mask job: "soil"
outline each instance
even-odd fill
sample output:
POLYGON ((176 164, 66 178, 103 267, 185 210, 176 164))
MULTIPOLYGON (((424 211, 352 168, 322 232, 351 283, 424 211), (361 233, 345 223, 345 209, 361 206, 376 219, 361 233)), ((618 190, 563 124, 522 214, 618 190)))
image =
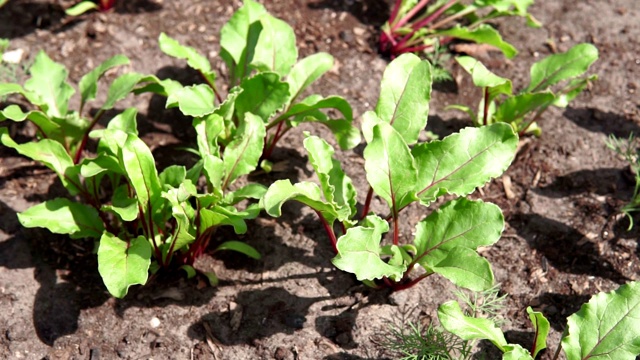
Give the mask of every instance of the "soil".
MULTIPOLYGON (((109 297, 99 276, 93 242, 68 239, 42 230, 21 228, 15 214, 41 201, 64 193, 52 172, 6 148, 0 148, 0 358, 14 359, 396 359, 379 341, 390 326, 405 321, 423 322, 435 317, 437 304, 455 298, 453 286, 439 277, 430 277, 411 289, 394 293, 366 289, 350 275, 336 270, 331 263, 332 249, 312 211, 295 204, 286 204, 283 217, 276 220, 265 216, 251 223, 248 233, 241 238, 262 252, 262 261, 228 253, 202 257, 198 267, 215 271, 221 280, 219 287, 207 287, 202 280, 187 280, 179 274, 157 277, 145 287, 134 287, 123 301, 109 297)), ((563 51, 580 42, 594 43, 600 51, 600 60, 591 68, 600 78, 565 109, 551 109, 540 123, 544 134, 539 138, 524 138, 518 155, 506 174, 472 195, 500 205, 508 222, 502 240, 484 251, 509 302, 501 314, 508 339, 529 346, 532 336, 525 310, 528 305, 543 312, 552 321, 551 350, 541 356, 550 359, 564 328, 566 318, 597 292, 609 291, 640 276, 638 228, 627 232, 628 220, 618 214, 621 206, 630 200, 635 183, 627 165, 604 145, 609 134, 625 137, 640 131, 640 2, 623 0, 537 1, 530 10, 544 25, 540 30, 526 27, 522 19, 503 19, 493 23, 520 52, 513 60, 491 55, 483 59, 494 72, 513 79, 516 89, 526 86, 530 64, 555 51, 563 51)), ((62 11, 74 1, 10 0, 0 11, 0 37, 11 38, 11 49, 24 49, 27 63, 41 49, 69 68, 72 83, 102 61, 120 52, 131 58, 131 70, 189 82, 198 80, 182 63, 159 52, 156 38, 163 31, 209 56, 224 83, 225 70, 218 56, 219 29, 241 2, 192 0, 177 1, 149 0, 119 1, 113 12, 88 14, 72 21, 62 11)), ((379 56, 374 48, 379 27, 389 15, 389 0, 265 0, 268 10, 295 28, 301 57, 325 50, 336 58, 336 67, 311 89, 324 95, 337 94, 352 102, 356 117, 376 105, 381 75, 388 61, 379 56)), ((164 110, 161 98, 130 97, 117 108, 138 107, 141 133, 162 166, 191 161, 174 147, 195 142, 187 121, 174 111, 164 110)), ((427 130, 443 136, 470 124, 460 113, 444 110, 452 103, 475 105, 480 95, 464 72, 449 61, 454 80, 435 88, 427 130)), ((304 126, 289 133, 274 155, 275 160, 288 160, 288 169, 260 181, 286 177, 298 180, 313 179, 301 141, 303 130, 332 137, 318 127, 304 126)), ((337 152, 357 184, 361 204, 367 191, 360 146, 355 151, 337 152)), ((417 207, 406 210, 406 232, 429 211, 417 207)), ((34 134, 29 125, 9 124, 14 135, 26 141, 34 134)), ((478 356, 498 357, 481 344, 478 356)))

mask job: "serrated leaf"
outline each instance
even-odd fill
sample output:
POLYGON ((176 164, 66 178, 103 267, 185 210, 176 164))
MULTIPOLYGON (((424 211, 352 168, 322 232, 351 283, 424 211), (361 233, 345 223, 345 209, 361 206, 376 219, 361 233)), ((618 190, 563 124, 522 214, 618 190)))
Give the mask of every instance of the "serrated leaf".
POLYGON ((541 312, 534 311, 531 307, 527 307, 527 312, 532 323, 535 332, 534 341, 534 349, 533 356, 534 360, 539 352, 547 347, 546 341, 550 330, 550 323, 544 316, 541 312))
POLYGON ((249 245, 245 243, 238 241, 226 241, 217 247, 214 251, 229 250, 239 252, 245 255, 257 260, 261 259, 261 255, 256 249, 249 245))
POLYGON ((245 113, 244 120, 240 125, 236 133, 236 137, 226 148, 223 156, 225 175, 222 187, 224 189, 239 177, 248 174, 257 167, 264 145, 264 140, 266 133, 265 125, 261 118, 251 113, 245 113))
POLYGON ((551 55, 536 63, 531 67, 530 74, 531 81, 525 92, 534 92, 544 90, 562 81, 567 80, 581 75, 586 72, 591 65, 598 59, 598 51, 596 47, 590 44, 583 43, 574 46, 566 52, 557 54, 551 55))
POLYGON ((99 238, 104 230, 103 223, 95 209, 89 206, 82 204, 63 198, 58 198, 53 200, 49 200, 34 206, 18 214, 18 219, 23 226, 28 228, 39 227, 47 228, 51 232, 59 234, 68 234, 73 238, 83 238, 88 237, 99 238))
POLYGON ((588 303, 583 305, 579 311, 567 318, 568 334, 562 341, 562 346, 568 360, 587 359, 602 357, 607 359, 626 360, 633 360, 640 352, 640 328, 637 323, 640 318, 640 282, 632 282, 621 286, 613 292, 607 293, 600 293, 592 297, 588 303))
POLYGON ((367 180, 377 195, 383 198, 392 210, 392 215, 395 217, 400 209, 415 200, 415 184, 417 177, 417 172, 415 163, 409 147, 398 132, 389 123, 381 122, 373 128, 373 139, 364 150, 365 166, 367 180))
POLYGON ((164 53, 175 58, 187 60, 187 64, 192 68, 199 71, 211 85, 215 83, 215 74, 212 70, 209 60, 192 47, 186 46, 181 44, 176 40, 163 33, 160 34, 158 41, 160 49, 164 53))
POLYGON ((44 51, 40 51, 37 55, 29 71, 32 76, 24 83, 24 89, 37 95, 39 101, 35 105, 40 105, 50 117, 57 117, 62 118, 66 116, 68 109, 69 100, 75 91, 72 86, 66 82, 68 72, 64 66, 51 60, 44 51))
POLYGON ((149 241, 142 236, 140 236, 127 242, 118 238, 114 235, 106 232, 101 237, 98 249, 98 270, 108 291, 114 296, 118 298, 123 298, 127 293, 130 286, 139 284, 144 285, 147 281, 151 255, 152 250, 149 241))
POLYGON ((56 172, 64 187, 69 191, 71 195, 77 195, 80 191, 79 187, 81 183, 78 175, 79 171, 78 167, 74 166, 73 161, 62 145, 58 142, 47 139, 44 139, 38 142, 33 142, 22 144, 15 143, 10 137, 8 133, 8 128, 4 127, 0 129, 0 143, 6 146, 14 149, 19 153, 43 164, 52 170, 56 172))
POLYGON ((260 19, 262 27, 255 49, 255 53, 250 65, 262 71, 271 71, 277 73, 281 76, 285 76, 290 72, 292 67, 296 62, 298 56, 294 31, 287 23, 268 14, 264 14, 260 19))
POLYGON ((140 206, 143 210, 147 215, 150 207, 161 197, 161 188, 155 163, 152 153, 145 143, 136 136, 129 133, 121 150, 121 161, 125 170, 130 183, 134 189, 140 206))
POLYGON ((418 197, 423 204, 427 205, 441 195, 446 193, 464 196, 474 191, 476 187, 483 185, 492 178, 499 176, 507 169, 514 157, 519 139, 509 124, 497 123, 485 127, 475 128, 466 128, 457 133, 443 139, 416 145, 412 150, 418 172, 418 176, 415 189, 418 197))
POLYGON ((297 98, 305 89, 333 67, 334 59, 329 53, 320 52, 304 58, 295 64, 291 70, 287 78, 291 95, 289 102, 294 102, 297 98))
POLYGON ((376 216, 368 216, 367 219, 371 227, 358 226, 349 228, 345 234, 338 238, 337 245, 338 252, 337 256, 332 259, 332 263, 338 268, 346 272, 355 274, 359 281, 380 279, 384 277, 390 278, 396 280, 400 279, 406 269, 406 265, 402 263, 399 265, 392 265, 393 259, 387 263, 381 259, 382 250, 380 245, 382 234, 389 230, 388 222, 376 216))
POLYGON ((481 291, 491 288, 494 284, 494 277, 492 272, 490 263, 473 249, 462 246, 457 246, 448 251, 447 256, 430 269, 446 278, 458 286, 474 291, 481 291))
POLYGON ((379 99, 375 111, 380 119, 392 125, 409 146, 416 143, 420 132, 426 127, 428 117, 432 78, 431 73, 431 67, 428 61, 423 61, 415 55, 408 53, 400 56, 391 62, 386 68, 382 79, 379 99))
POLYGON ((242 81, 240 86, 243 90, 238 96, 235 102, 235 107, 236 115, 242 120, 245 113, 249 112, 256 115, 260 116, 264 122, 268 122, 270 117, 285 105, 289 97, 289 87, 288 83, 281 81, 278 74, 270 72, 263 72, 242 81))
POLYGON ((174 92, 168 96, 167 101, 168 104, 172 104, 176 103, 180 110, 184 115, 196 117, 205 116, 212 113, 216 109, 215 102, 215 95, 211 87, 205 84, 197 84, 199 85, 187 86, 182 88, 174 92))
POLYGON ((498 31, 494 28, 486 24, 482 24, 472 29, 457 24, 457 25, 451 28, 443 30, 437 30, 435 33, 439 36, 449 36, 478 43, 491 45, 499 49, 507 58, 511 59, 517 54, 517 50, 510 44, 504 41, 498 31))
POLYGON ((495 326, 494 322, 488 319, 465 316, 462 311, 459 304, 455 301, 448 301, 438 307, 438 317, 442 326, 448 331, 458 336, 464 340, 489 340, 503 352, 506 350, 507 343, 501 330, 495 326))
MULTIPOLYGON (((78 85, 81 96, 81 109, 86 102, 94 99, 97 92, 97 83, 102 76, 109 70, 118 66, 129 64, 129 59, 123 55, 117 55, 105 61, 81 78, 78 85)), ((89 2, 93 4, 95 3, 89 2)))

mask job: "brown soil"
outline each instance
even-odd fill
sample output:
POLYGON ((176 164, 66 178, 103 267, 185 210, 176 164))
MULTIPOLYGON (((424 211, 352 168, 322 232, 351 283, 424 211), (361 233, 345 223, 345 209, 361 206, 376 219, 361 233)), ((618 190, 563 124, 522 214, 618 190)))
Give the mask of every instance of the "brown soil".
MULTIPOLYGON (((133 288, 124 300, 111 299, 101 283, 91 241, 74 241, 39 230, 21 228, 15 215, 32 205, 62 193, 53 173, 5 148, 0 148, 0 358, 14 359, 393 359, 377 341, 390 324, 398 323, 405 316, 414 321, 434 317, 438 303, 454 298, 452 285, 434 276, 408 290, 394 293, 367 290, 350 275, 336 270, 331 264, 332 250, 319 223, 308 209, 292 204, 285 206, 283 218, 276 220, 265 217, 253 222, 243 239, 263 253, 260 262, 230 253, 202 259, 200 266, 215 271, 222 280, 216 289, 183 279, 180 275, 157 277, 148 286, 133 288)), ((640 2, 623 0, 579 1, 537 0, 531 11, 545 26, 541 29, 526 28, 521 18, 497 21, 503 36, 521 51, 511 62, 498 56, 485 60, 495 72, 513 79, 516 88, 524 86, 531 63, 551 52, 550 41, 562 52, 578 42, 591 42, 599 48, 601 58, 592 69, 601 78, 565 110, 551 110, 541 122, 543 137, 526 139, 516 159, 503 178, 495 180, 473 196, 500 204, 508 221, 504 236, 496 245, 482 252, 492 262, 497 280, 509 297, 505 311, 507 339, 527 345, 532 335, 524 309, 532 305, 550 318, 553 327, 550 346, 554 350, 566 319, 596 292, 610 290, 627 281, 638 279, 640 267, 637 229, 627 233, 628 222, 616 213, 632 194, 634 183, 626 165, 604 146, 609 133, 624 137, 639 131, 640 2), (508 177, 515 197, 507 198, 503 187, 508 177)), ((131 70, 189 81, 195 80, 183 62, 173 60, 159 51, 156 40, 162 31, 204 52, 224 74, 218 55, 219 30, 240 1, 176 1, 148 0, 120 1, 114 12, 87 15, 73 22, 63 16, 62 8, 74 1, 11 0, 0 11, 0 36, 12 39, 11 49, 25 49, 29 60, 41 49, 70 69, 72 82, 102 61, 121 52, 132 60, 131 70)), ((344 95, 353 105, 357 116, 376 105, 380 77, 387 61, 377 56, 374 45, 378 28, 388 15, 389 4, 381 0, 291 0, 265 2, 266 8, 295 27, 302 56, 325 50, 335 56, 337 67, 312 89, 317 93, 344 95)), ((187 161, 173 146, 193 142, 192 134, 175 112, 162 110, 162 100, 138 96, 119 106, 136 106, 140 111, 141 133, 163 165, 187 161)), ((464 72, 450 63, 456 81, 436 88, 428 129, 443 136, 469 124, 459 113, 442 110, 451 103, 475 104, 479 95, 464 72)), ((273 157, 290 160, 287 172, 272 176, 303 180, 313 177, 300 142, 303 129, 324 134, 320 128, 304 127, 291 132, 273 157)), ((339 152, 364 201, 366 186, 359 152, 339 152)), ((425 210, 415 207, 406 212, 408 226, 425 216, 425 210)), ((12 124, 12 131, 26 141, 32 134, 31 128, 12 124)))

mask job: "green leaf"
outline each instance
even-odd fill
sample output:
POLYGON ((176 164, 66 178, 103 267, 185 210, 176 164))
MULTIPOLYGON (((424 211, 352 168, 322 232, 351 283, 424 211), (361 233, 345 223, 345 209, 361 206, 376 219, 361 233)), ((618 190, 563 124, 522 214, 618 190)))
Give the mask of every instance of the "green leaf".
POLYGON ((183 166, 175 165, 171 165, 164 169, 159 175, 159 179, 163 189, 167 190, 170 188, 178 188, 185 181, 186 177, 186 168, 183 166))
POLYGON ((474 291, 481 291, 491 288, 494 284, 494 277, 492 272, 490 263, 484 258, 479 255, 475 250, 462 246, 451 248, 447 253, 447 257, 435 265, 432 270, 448 279, 458 286, 474 291))
POLYGON ((80 173, 84 178, 88 178, 96 176, 103 173, 111 173, 124 175, 124 170, 121 166, 117 158, 112 155, 109 155, 105 153, 101 153, 95 158, 91 159, 85 158, 80 165, 80 173))
POLYGON ((270 72, 264 72, 256 75, 251 78, 243 80, 240 86, 243 90, 238 96, 235 102, 236 115, 242 120, 245 113, 249 112, 260 116, 264 122, 268 122, 269 118, 286 104, 289 96, 289 84, 281 81, 278 74, 270 72))
POLYGON ((343 119, 331 119, 327 120, 322 120, 319 122, 329 128, 336 138, 336 140, 341 149, 344 150, 352 149, 360 143, 361 139, 361 135, 359 130, 355 127, 351 121, 343 119))
POLYGON ((230 205, 234 205, 243 200, 248 199, 253 199, 258 200, 262 198, 267 191, 267 187, 261 184, 254 183, 250 183, 235 191, 226 193, 224 198, 225 204, 230 205))
POLYGON ((512 124, 523 120, 524 117, 531 112, 547 108, 555 99, 554 93, 549 92, 540 92, 536 93, 525 93, 510 97, 499 105, 494 114, 494 120, 512 124))
POLYGON ((218 137, 224 129, 224 119, 219 115, 214 113, 202 118, 194 118, 193 122, 193 126, 197 134, 196 138, 199 152, 202 157, 206 155, 211 155, 220 156, 220 150, 217 141, 218 137))
POLYGON ((0 143, 6 146, 14 149, 19 153, 41 163, 57 173, 64 187, 69 191, 71 195, 77 195, 80 191, 79 187, 81 183, 78 174, 80 169, 74 166, 73 162, 63 145, 58 142, 47 139, 44 139, 38 142, 33 142, 22 144, 15 143, 10 137, 8 133, 8 128, 0 128, 0 143))
POLYGON ((640 282, 631 282, 620 287, 612 293, 600 293, 592 297, 588 303, 583 305, 578 312, 570 316, 567 320, 569 335, 562 340, 562 345, 568 360, 599 358, 622 360, 633 360, 640 352, 640 328, 637 323, 640 316, 640 282))
POLYGON ((53 133, 59 131, 60 125, 51 119, 50 119, 42 112, 38 110, 35 110, 24 113, 18 105, 9 105, 0 112, 0 121, 8 119, 17 122, 21 122, 25 120, 29 120, 33 122, 44 135, 48 136, 53 133))
POLYGON ((137 219, 139 214, 139 209, 137 199, 129 197, 129 190, 127 185, 123 185, 116 188, 112 196, 112 203, 103 205, 101 208, 102 211, 109 211, 118 215, 122 221, 133 221, 137 219))
POLYGON ((81 109, 86 102, 94 99, 97 92, 97 81, 109 70, 118 66, 129 64, 129 59, 123 55, 117 55, 105 61, 81 78, 78 85, 81 96, 81 109))
POLYGON ((463 56, 459 57, 456 57, 456 61, 471 75, 475 86, 482 87, 489 87, 489 102, 497 96, 501 94, 510 95, 512 94, 512 84, 511 80, 498 76, 490 71, 479 61, 469 56, 463 56))
POLYGON ((167 103, 176 103, 183 114, 188 116, 199 117, 211 114, 216 109, 214 92, 210 86, 203 84, 198 84, 181 88, 168 96, 167 103))
POLYGON ((114 296, 118 298, 123 298, 127 293, 130 286, 138 284, 144 285, 147 281, 151 255, 152 250, 149 241, 142 236, 140 236, 127 242, 118 238, 114 235, 106 232, 101 237, 98 249, 98 270, 108 291, 114 296))
POLYGON ((189 265, 183 265, 178 269, 184 270, 187 276, 187 279, 192 279, 196 274, 196 269, 189 265))
POLYGON ((106 110, 112 109, 118 101, 124 99, 138 84, 147 82, 156 83, 161 82, 158 78, 152 75, 145 75, 133 72, 129 72, 122 75, 115 79, 114 81, 108 89, 107 98, 101 109, 106 110))
POLYGON ((250 65, 262 71, 271 71, 277 73, 281 76, 285 76, 290 72, 292 67, 296 62, 298 56, 294 31, 287 23, 268 14, 264 14, 260 19, 262 27, 255 49, 255 53, 250 65))
POLYGON ((518 142, 518 138, 511 126, 503 123, 497 123, 485 127, 475 128, 466 128, 457 133, 440 140, 419 144, 412 149, 418 171, 418 177, 416 185, 417 196, 423 204, 427 205, 437 197, 443 194, 452 194, 463 196, 473 192, 476 187, 483 185, 492 178, 499 176, 505 171, 514 158, 518 142))
POLYGON ((357 199, 356 190, 351 179, 345 174, 341 167, 340 162, 333 158, 334 150, 325 140, 315 136, 309 136, 304 141, 304 146, 309 155, 309 160, 315 171, 320 181, 324 197, 328 202, 336 204, 338 208, 348 208, 351 217, 355 216, 357 212, 356 207, 357 199))
POLYGON ((209 60, 195 49, 188 46, 182 45, 176 40, 163 33, 160 34, 158 41, 159 45, 161 51, 168 55, 179 59, 183 59, 187 60, 187 64, 192 68, 199 71, 206 79, 209 84, 215 84, 215 74, 212 70, 209 60))
POLYGON ((161 188, 153 156, 147 145, 134 134, 128 134, 127 138, 121 151, 121 160, 129 180, 135 191, 138 202, 144 213, 148 214, 150 207, 161 197, 161 188))
POLYGON ((510 44, 504 41, 497 30, 486 24, 482 24, 472 29, 458 25, 448 29, 434 31, 439 36, 449 36, 478 43, 491 45, 499 49, 507 58, 511 59, 517 54, 517 50, 510 44))
POLYGON ((475 318, 464 315, 459 304, 455 301, 448 301, 438 307, 438 317, 442 326, 448 331, 458 336, 464 340, 489 340, 503 352, 506 350, 507 343, 501 330, 497 328, 494 322, 488 319, 482 318, 475 318))
POLYGON ((215 194, 220 195, 223 190, 222 185, 223 177, 225 176, 224 165, 225 165, 222 159, 214 155, 208 154, 202 155, 203 163, 203 169, 207 182, 213 189, 215 194))
POLYGON ((240 125, 237 132, 236 137, 225 149, 223 158, 225 173, 225 178, 222 187, 224 189, 239 177, 247 174, 254 170, 257 166, 264 146, 264 140, 266 133, 265 125, 259 117, 251 113, 244 114, 244 120, 240 125))
POLYGON ((391 62, 386 68, 382 79, 379 99, 375 111, 381 120, 391 124, 396 131, 400 134, 407 144, 411 145, 417 142, 420 131, 425 128, 428 120, 429 104, 431 96, 431 67, 428 61, 422 61, 415 55, 408 53, 400 56, 391 62))
POLYGON ((226 241, 217 247, 214 251, 229 250, 239 252, 252 258, 257 260, 261 259, 261 255, 256 249, 249 245, 245 243, 238 241, 226 241))
POLYGON ((569 82, 562 90, 555 94, 556 98, 552 105, 563 108, 567 107, 569 103, 594 81, 598 79, 598 75, 592 75, 587 78, 581 79, 574 79, 569 82))
POLYGON ((531 307, 527 307, 527 312, 532 323, 533 327, 535 331, 534 342, 534 349, 533 358, 535 359, 539 352, 547 347, 546 341, 550 330, 550 323, 544 316, 541 312, 534 311, 531 307))
POLYGON ((291 70, 287 78, 291 95, 290 102, 294 102, 297 98, 305 89, 333 67, 334 59, 329 53, 320 52, 309 56, 296 63, 291 70))
POLYGON ((120 130, 126 133, 130 133, 138 135, 137 122, 137 108, 127 108, 121 113, 115 116, 107 125, 107 129, 113 129, 120 130))
POLYGON ((82 1, 77 4, 65 10, 65 14, 66 14, 70 16, 78 16, 87 12, 87 11, 100 9, 99 8, 98 4, 92 1, 82 1))
POLYGON ((289 117, 303 118, 309 114, 313 114, 316 110, 325 109, 334 109, 339 111, 347 121, 351 122, 353 119, 352 109, 350 105, 344 98, 337 96, 332 96, 324 98, 319 95, 315 94, 306 98, 302 101, 291 106, 286 113, 278 117, 281 118, 291 118, 289 117))
POLYGON ((68 234, 73 238, 84 238, 88 237, 99 238, 104 230, 103 222, 94 208, 83 204, 77 203, 65 198, 58 198, 53 200, 49 200, 34 206, 18 214, 18 219, 23 226, 28 228, 39 227, 43 227, 54 233, 61 234, 68 234))
POLYGON ((400 209, 415 200, 415 184, 417 177, 416 166, 410 150, 400 134, 387 123, 381 122, 373 128, 373 139, 364 150, 365 166, 367 180, 376 193, 386 201, 392 210, 392 215, 395 217, 400 209))
MULTIPOLYGON (((367 219, 371 227, 358 226, 347 229, 347 232, 338 239, 337 243, 338 255, 332 259, 332 263, 338 268, 346 272, 355 274, 359 281, 379 279, 385 277, 399 281, 407 267, 401 261, 399 265, 391 265, 396 262, 393 258, 387 263, 380 258, 381 254, 381 247, 380 245, 382 234, 389 230, 389 226, 387 222, 379 217, 370 215, 367 219)), ((396 257, 401 255, 396 252, 396 257)))
MULTIPOLYGON (((166 192, 162 192, 162 197, 170 201, 171 207, 171 212, 172 216, 175 220, 175 227, 172 236, 171 242, 174 243, 174 252, 186 246, 195 240, 195 230, 191 224, 191 219, 194 218, 195 214, 194 210, 188 202, 188 199, 191 195, 189 190, 183 183, 177 188, 173 188, 166 192)), ((170 256, 173 254, 168 254, 166 255, 170 256)))
POLYGON ((536 357, 532 357, 528 350, 524 349, 521 345, 515 344, 509 344, 504 347, 505 352, 503 355, 502 360, 534 360, 536 357))
POLYGON ((37 55, 33 64, 30 69, 31 78, 26 81, 24 86, 25 90, 29 91, 37 95, 39 101, 35 104, 40 106, 48 116, 62 118, 67 115, 69 101, 75 90, 66 81, 68 72, 64 66, 51 60, 44 51, 40 51, 37 55))
POLYGON ((598 59, 598 51, 596 47, 590 44, 583 43, 576 45, 566 52, 552 55, 547 57, 533 65, 530 72, 531 81, 525 92, 533 92, 545 90, 550 87, 562 81, 570 79, 581 75, 586 72, 591 65, 598 59))

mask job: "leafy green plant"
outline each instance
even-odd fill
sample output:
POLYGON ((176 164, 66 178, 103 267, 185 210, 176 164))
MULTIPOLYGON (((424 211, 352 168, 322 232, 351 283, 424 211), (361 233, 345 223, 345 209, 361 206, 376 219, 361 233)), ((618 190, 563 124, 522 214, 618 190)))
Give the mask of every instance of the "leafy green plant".
POLYGON ((220 55, 227 65, 230 89, 225 101, 215 86, 216 77, 208 60, 195 49, 181 44, 165 34, 161 34, 159 40, 160 49, 165 53, 176 58, 186 59, 188 66, 200 72, 206 84, 160 91, 168 96, 167 107, 178 106, 184 111, 183 106, 197 106, 197 110, 190 115, 203 116, 213 112, 219 106, 225 109, 221 114, 226 122, 221 138, 231 139, 236 128, 242 125, 245 112, 251 112, 262 118, 269 133, 264 150, 263 159, 269 158, 277 142, 292 128, 305 121, 317 122, 326 126, 334 133, 341 148, 348 149, 355 147, 360 141, 360 134, 352 124, 353 116, 349 103, 340 96, 323 97, 316 93, 300 99, 306 89, 333 67, 333 57, 326 53, 318 53, 297 61, 298 54, 294 30, 283 21, 270 15, 262 5, 252 0, 245 0, 244 4, 222 28, 220 44, 221 48, 220 55), (340 114, 340 118, 332 118, 326 114, 326 109, 340 114))
POLYGON ((460 198, 448 202, 418 223, 413 244, 400 244, 400 226, 402 210, 414 202, 427 207, 442 195, 464 196, 504 171, 514 158, 518 138, 509 125, 499 123, 479 128, 468 128, 441 140, 429 142, 418 142, 419 133, 426 127, 431 89, 431 65, 412 54, 404 54, 390 63, 384 73, 377 108, 363 115, 362 128, 367 145, 364 151, 366 177, 370 185, 361 216, 356 212, 356 190, 351 179, 344 173, 338 161, 333 158, 334 150, 326 141, 314 136, 306 137, 304 144, 321 185, 310 182, 292 183, 288 180, 280 180, 271 185, 261 202, 268 214, 280 217, 282 204, 291 199, 307 205, 316 211, 337 255, 331 262, 340 269, 355 274, 358 279, 372 286, 388 286, 397 290, 406 288, 437 272, 462 287, 477 290, 493 287, 493 275, 489 263, 475 251, 477 247, 491 245, 499 239, 504 226, 504 220, 500 209, 492 204, 460 198), (368 213, 374 192, 389 205, 389 215, 383 216, 368 213), (381 245, 383 234, 390 231, 391 244, 381 245), (423 268, 424 272, 413 279, 408 275, 416 268, 423 268))
POLYGON ((65 13, 70 16, 78 16, 83 14, 91 10, 98 10, 102 12, 107 11, 111 9, 115 6, 115 0, 100 0, 98 1, 86 0, 80 2, 73 6, 65 10, 65 13))
POLYGON ((640 153, 637 140, 631 133, 628 139, 622 139, 618 138, 614 135, 611 135, 606 143, 607 146, 621 156, 629 163, 630 169, 633 173, 635 177, 635 188, 630 202, 622 207, 621 212, 626 215, 630 222, 628 230, 632 230, 634 223, 632 214, 640 210, 640 153))
MULTIPOLYGON (((135 73, 127 73, 117 78, 109 89, 106 102, 92 119, 81 117, 86 102, 95 98, 98 80, 109 68, 129 62, 124 56, 113 57, 83 77, 79 84, 81 98, 79 111, 70 111, 68 103, 75 89, 66 82, 67 70, 40 52, 31 70, 31 77, 23 87, 17 84, 0 84, 0 95, 19 93, 38 109, 25 112, 16 105, 10 105, 0 112, 3 120, 32 121, 38 128, 39 141, 19 144, 10 137, 7 128, 0 128, 0 143, 48 167, 56 173, 71 197, 49 200, 28 209, 17 216, 24 227, 44 227, 54 233, 67 234, 72 238, 99 238, 98 253, 99 271, 109 292, 117 297, 124 297, 131 285, 146 283, 149 272, 155 273, 158 269, 180 266, 191 276, 195 273, 194 260, 205 251, 213 235, 220 226, 232 226, 238 235, 247 231, 245 220, 255 218, 259 212, 258 203, 239 205, 243 200, 260 198, 267 188, 255 183, 236 188, 233 182, 257 168, 263 148, 266 129, 260 117, 249 112, 244 114, 244 120, 223 148, 218 141, 225 126, 223 117, 216 112, 200 117, 194 117, 193 124, 196 131, 199 160, 192 168, 173 164, 159 173, 150 149, 137 135, 136 109, 131 108, 112 118, 105 129, 94 129, 99 118, 119 100, 139 87, 160 85, 164 88, 171 88, 171 82, 135 73), (85 149, 89 137, 99 139, 95 153, 91 158, 85 149), (204 175, 206 185, 198 187, 200 176, 204 175)), ((236 241, 225 241, 213 251, 234 250, 259 259, 259 253, 249 245, 236 241)), ((205 273, 213 284, 217 281, 214 273, 205 273)))
POLYGON ((465 40, 494 46, 504 53, 508 58, 515 56, 517 52, 513 46, 502 39, 498 31, 486 23, 493 19, 506 16, 517 16, 526 17, 528 25, 539 28, 539 23, 526 11, 535 0, 497 0, 492 1, 480 0, 473 1, 468 4, 458 0, 438 0, 429 5, 430 0, 396 0, 389 19, 382 28, 382 32, 379 40, 379 49, 381 53, 388 54, 393 58, 405 53, 431 52, 439 46, 448 44, 455 39, 465 40))
MULTIPOLYGON (((640 282, 631 282, 620 287, 614 292, 597 294, 575 314, 569 316, 564 334, 552 359, 557 359, 562 348, 568 360, 603 358, 621 360, 634 360, 640 353, 640 329, 637 325, 637 320, 640 316, 640 282)), ((478 318, 465 315, 456 301, 451 301, 441 305, 438 310, 439 320, 445 329, 465 340, 489 340, 504 353, 503 359, 535 359, 539 352, 547 347, 546 341, 550 328, 548 320, 539 312, 526 308, 534 329, 534 340, 531 350, 524 349, 521 345, 507 343, 503 333, 491 319, 478 318)))
POLYGON ((596 47, 590 44, 578 44, 566 52, 551 55, 533 64, 530 70, 530 82, 523 90, 516 94, 513 93, 511 80, 496 75, 490 71, 479 61, 470 57, 456 57, 457 62, 472 76, 474 84, 483 89, 483 97, 479 103, 477 113, 467 106, 457 105, 449 107, 467 112, 476 126, 492 124, 498 122, 503 122, 511 124, 520 136, 530 132, 538 137, 541 133, 538 122, 547 109, 552 106, 564 108, 597 78, 597 75, 583 76, 589 68, 598 58, 598 51, 596 47))

